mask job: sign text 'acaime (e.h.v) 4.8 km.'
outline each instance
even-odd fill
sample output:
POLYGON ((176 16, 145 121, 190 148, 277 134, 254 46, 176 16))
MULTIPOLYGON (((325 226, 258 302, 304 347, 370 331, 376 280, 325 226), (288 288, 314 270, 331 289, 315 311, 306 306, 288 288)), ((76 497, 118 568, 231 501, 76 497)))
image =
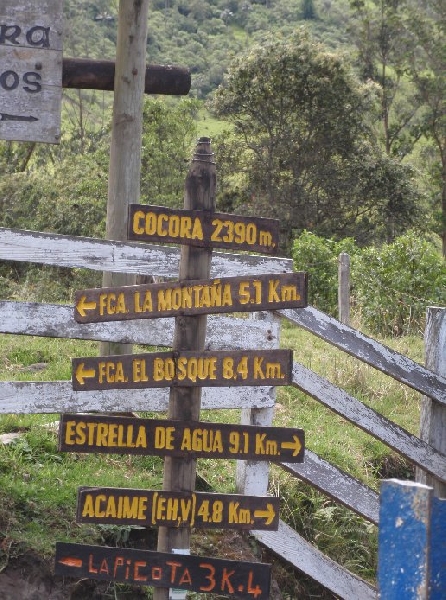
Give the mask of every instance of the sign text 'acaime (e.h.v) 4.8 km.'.
POLYGON ((263 497, 190 491, 186 492, 172 491, 156 491, 120 488, 92 487, 80 487, 78 491, 77 513, 76 518, 77 522, 90 522, 103 524, 136 525, 147 527, 159 526, 178 527, 214 528, 278 530, 280 497, 267 496, 263 497))

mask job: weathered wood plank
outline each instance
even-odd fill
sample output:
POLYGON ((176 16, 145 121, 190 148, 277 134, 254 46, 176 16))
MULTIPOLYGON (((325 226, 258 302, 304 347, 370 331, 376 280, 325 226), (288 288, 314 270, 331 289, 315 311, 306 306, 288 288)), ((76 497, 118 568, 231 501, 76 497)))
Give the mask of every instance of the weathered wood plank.
POLYGON ((327 380, 298 363, 294 363, 293 374, 293 386, 303 391, 346 419, 399 452, 404 456, 427 471, 435 475, 441 480, 446 481, 446 456, 440 453, 427 444, 386 418, 337 387, 327 380))
POLYGON ((282 467, 342 504, 373 523, 378 524, 379 520, 379 495, 367 486, 336 467, 313 452, 307 449, 305 453, 305 461, 301 464, 281 463, 282 467))
POLYGON ((294 530, 280 520, 278 531, 273 532, 263 531, 251 531, 252 535, 261 543, 295 567, 315 580, 341 598, 348 600, 376 600, 376 589, 329 558, 306 541, 294 530))
MULTIPOLYGON (((126 390, 118 390, 79 392, 74 392, 70 381, 57 381, 55 382, 0 382, 0 414, 36 414, 98 411, 103 412, 130 412, 134 411, 163 412, 167 410, 169 389, 134 390, 130 393, 126 390)), ((272 407, 274 403, 274 388, 252 387, 228 388, 221 388, 207 388, 203 390, 202 403, 202 410, 213 409, 259 408, 272 407)))
POLYGON ((3 27, 0 48, 0 74, 2 78, 0 89, 0 138, 5 140, 34 141, 50 143, 58 143, 60 139, 60 129, 62 86, 62 0, 42 0, 38 6, 31 2, 18 3, 14 0, 2 0, 0 7, 0 23, 3 27))
MULTIPOLYGON (((63 267, 75 267, 103 271, 131 273, 172 278, 178 278, 179 248, 125 243, 28 231, 0 228, 0 260, 32 262, 63 267)), ((227 254, 214 252, 212 258, 211 277, 236 276, 245 272, 251 275, 259 274, 292 272, 292 260, 288 259, 251 255, 227 254)))
POLYGON ((404 356, 356 330, 341 323, 335 319, 312 307, 308 307, 304 309, 287 309, 278 311, 279 315, 287 319, 351 355, 376 368, 418 391, 442 403, 446 403, 446 379, 429 370, 409 358, 404 356))
MULTIPOLYGON (((74 319, 74 306, 37 303, 0 301, 0 333, 17 334, 59 338, 67 338, 142 344, 171 347, 174 329, 174 318, 169 318, 88 324, 79 324, 74 319)), ((207 325, 206 350, 252 349, 256 348, 271 349, 278 347, 279 329, 278 323, 232 317, 209 315, 207 325)))

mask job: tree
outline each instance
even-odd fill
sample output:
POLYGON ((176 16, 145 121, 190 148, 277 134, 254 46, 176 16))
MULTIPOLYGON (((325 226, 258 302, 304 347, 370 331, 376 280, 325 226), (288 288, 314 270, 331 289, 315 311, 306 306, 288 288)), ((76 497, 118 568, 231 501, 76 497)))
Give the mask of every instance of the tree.
POLYGON ((173 206, 182 206, 182 202, 185 178, 187 173, 194 142, 197 136, 197 126, 195 118, 200 105, 199 101, 188 98, 175 102, 170 102, 163 100, 146 100, 144 107, 143 135, 142 140, 141 198, 149 204, 173 206))
POLYGON ((301 30, 287 41, 271 39, 234 61, 225 84, 217 90, 213 106, 216 116, 228 119, 234 126, 233 137, 224 141, 224 151, 216 156, 223 172, 230 173, 231 185, 224 189, 222 201, 228 208, 280 218, 282 226, 283 246, 287 250, 295 234, 306 229, 322 234, 360 237, 360 243, 369 242, 374 234, 380 235, 384 225, 384 219, 398 207, 398 227, 403 228, 413 223, 417 197, 405 168, 399 168, 391 158, 382 156, 373 134, 374 108, 376 104, 376 85, 359 83, 345 59, 327 51, 301 30), (243 158, 242 165, 220 165, 225 155, 229 161, 233 155, 243 158), (411 194, 395 194, 389 182, 406 191, 411 194))
POLYGON ((408 12, 408 0, 372 0, 368 2, 361 0, 351 0, 354 18, 350 29, 358 49, 358 65, 363 80, 372 80, 380 85, 381 118, 383 142, 386 153, 401 160, 411 152, 422 133, 420 122, 420 107, 422 103, 407 77, 408 60, 413 46, 413 37, 405 26, 408 12))
POLYGON ((407 21, 407 27, 413 34, 416 44, 410 62, 410 74, 425 108, 424 119, 424 132, 427 138, 432 141, 437 153, 439 166, 438 173, 438 183, 440 211, 439 230, 442 241, 443 256, 446 257, 446 5, 444 0, 425 0, 422 4, 418 3, 412 5, 407 21))

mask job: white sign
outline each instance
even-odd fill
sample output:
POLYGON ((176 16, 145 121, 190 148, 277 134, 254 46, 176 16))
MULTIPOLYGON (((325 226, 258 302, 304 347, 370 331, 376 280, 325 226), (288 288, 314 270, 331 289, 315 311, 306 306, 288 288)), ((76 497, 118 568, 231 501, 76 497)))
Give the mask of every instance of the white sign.
POLYGON ((0 139, 10 140, 58 143, 60 139, 60 130, 62 87, 62 0, 1 0, 0 5, 0 139))

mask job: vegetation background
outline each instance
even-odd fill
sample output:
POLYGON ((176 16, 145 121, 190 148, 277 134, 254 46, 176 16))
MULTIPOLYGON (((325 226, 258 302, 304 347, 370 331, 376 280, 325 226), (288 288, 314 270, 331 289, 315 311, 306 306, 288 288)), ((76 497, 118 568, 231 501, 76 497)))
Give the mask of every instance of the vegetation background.
MULTIPOLYGON (((337 255, 344 250, 352 256, 353 323, 421 363, 425 306, 446 304, 446 6, 443 0, 152 0, 149 16, 147 62, 187 66, 192 71, 192 89, 188 98, 148 98, 145 103, 142 163, 141 202, 181 207, 184 179, 196 137, 210 134, 218 168, 218 209, 280 218, 282 227, 281 254, 294 257, 296 269, 310 272, 310 303, 336 316, 337 255)), ((74 523, 76 487, 93 481, 99 485, 160 487, 161 465, 153 458, 116 459, 57 454, 54 432, 44 426, 58 416, 9 416, 0 418, 0 431, 25 433, 16 444, 0 449, 0 555, 2 568, 30 548, 47 558, 53 553, 54 539, 130 545, 134 534, 124 528, 80 527, 74 523)), ((97 237, 105 236, 110 121, 113 96, 110 92, 64 90, 62 143, 57 147, 33 143, 0 142, 0 226, 97 237)), ((376 530, 364 521, 307 486, 273 469, 270 490, 282 497, 282 517, 319 548, 361 576, 373 581, 376 565, 376 530)), ((385 447, 334 416, 296 390, 280 390, 275 424, 302 426, 307 432, 307 446, 377 490, 381 476, 412 477, 412 468, 385 447)), ((350 358, 345 358, 305 332, 284 325, 283 345, 294 350, 296 358, 414 433, 418 433, 418 396, 350 358)), ((70 379, 70 357, 97 352, 96 345, 81 342, 1 337, 0 377, 4 380, 70 379)), ((115 58, 117 0, 65 0, 64 56, 115 58)), ((78 269, 52 269, 0 261, 0 298, 69 303, 75 290, 101 284, 97 275, 78 269)), ((277 563, 274 570, 284 598, 333 597, 277 563)), ((203 461, 200 477, 216 492, 233 491, 233 468, 203 461)), ((128 589, 118 586, 102 591, 104 597, 129 597, 128 589)), ((200 543, 218 547, 218 539, 202 532, 200 543)), ((237 414, 217 414, 205 418, 237 421, 237 414)))

